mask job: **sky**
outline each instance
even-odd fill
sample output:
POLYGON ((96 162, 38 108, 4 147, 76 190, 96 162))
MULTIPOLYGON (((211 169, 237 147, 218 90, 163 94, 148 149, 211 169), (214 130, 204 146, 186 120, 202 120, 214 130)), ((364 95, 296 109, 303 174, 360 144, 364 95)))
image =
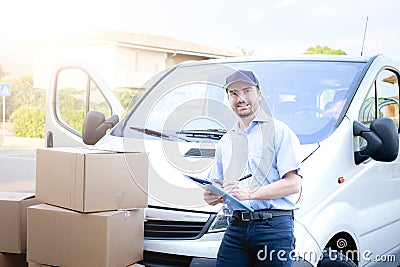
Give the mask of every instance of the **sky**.
POLYGON ((1 13, 0 36, 0 64, 4 71, 11 73, 23 70, 30 67, 32 59, 31 55, 35 41, 55 40, 66 37, 76 32, 95 29, 109 29, 170 37, 230 51, 238 52, 242 49, 256 56, 294 55, 304 53, 308 47, 319 45, 345 51, 348 55, 359 56, 363 47, 363 55, 381 54, 400 62, 400 21, 399 17, 400 1, 396 0, 251 0, 244 1, 234 0, 62 0, 0 0, 1 13), (364 47, 363 41, 366 28, 364 47))

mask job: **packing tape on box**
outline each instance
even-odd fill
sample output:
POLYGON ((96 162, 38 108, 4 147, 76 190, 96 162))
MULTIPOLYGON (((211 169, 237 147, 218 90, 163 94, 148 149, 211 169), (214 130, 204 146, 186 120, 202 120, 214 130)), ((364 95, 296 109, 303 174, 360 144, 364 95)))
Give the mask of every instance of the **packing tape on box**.
POLYGON ((116 198, 117 196, 117 209, 122 209, 123 206, 125 193, 121 192, 118 192, 116 198))

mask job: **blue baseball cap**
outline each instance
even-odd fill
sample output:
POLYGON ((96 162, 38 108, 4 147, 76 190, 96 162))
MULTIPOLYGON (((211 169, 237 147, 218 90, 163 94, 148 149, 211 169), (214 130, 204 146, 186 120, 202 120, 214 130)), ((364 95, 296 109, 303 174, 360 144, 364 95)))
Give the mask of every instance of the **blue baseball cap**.
POLYGON ((230 75, 226 78, 226 82, 224 86, 225 90, 227 90, 230 85, 236 82, 240 81, 248 83, 256 86, 259 87, 259 82, 258 80, 253 73, 253 72, 245 70, 239 70, 230 75))

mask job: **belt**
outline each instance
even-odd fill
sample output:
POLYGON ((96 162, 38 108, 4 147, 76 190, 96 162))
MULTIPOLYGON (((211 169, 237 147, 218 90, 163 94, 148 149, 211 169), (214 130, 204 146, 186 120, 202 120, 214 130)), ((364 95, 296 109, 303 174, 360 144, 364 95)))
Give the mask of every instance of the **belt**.
POLYGON ((271 219, 272 217, 285 216, 293 216, 293 210, 257 210, 252 212, 248 211, 241 211, 235 210, 237 211, 233 211, 232 217, 236 218, 244 222, 253 221, 258 221, 271 219))

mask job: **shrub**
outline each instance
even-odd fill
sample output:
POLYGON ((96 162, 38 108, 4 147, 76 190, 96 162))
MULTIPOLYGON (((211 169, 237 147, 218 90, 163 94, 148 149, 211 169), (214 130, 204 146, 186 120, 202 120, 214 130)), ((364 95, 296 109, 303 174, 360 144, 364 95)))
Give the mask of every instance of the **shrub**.
POLYGON ((85 116, 85 112, 86 113, 84 109, 76 109, 78 110, 64 108, 60 110, 61 114, 61 119, 63 122, 79 132, 82 132, 83 124, 85 116))
POLYGON ((40 138, 44 138, 45 132, 45 126, 44 128, 45 120, 45 108, 27 106, 25 105, 20 107, 12 114, 10 119, 14 123, 13 132, 15 136, 23 137, 40 138))

